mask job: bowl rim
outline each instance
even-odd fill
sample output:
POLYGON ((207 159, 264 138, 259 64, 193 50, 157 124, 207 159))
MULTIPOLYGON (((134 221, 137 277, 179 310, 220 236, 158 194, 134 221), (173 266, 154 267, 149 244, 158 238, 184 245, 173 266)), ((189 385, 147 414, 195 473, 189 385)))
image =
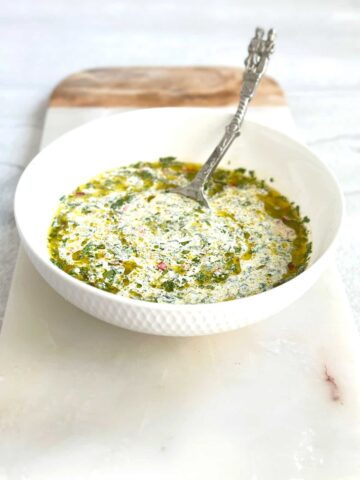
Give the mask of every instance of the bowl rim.
POLYGON ((42 265, 49 269, 58 277, 76 288, 80 288, 84 292, 115 303, 124 304, 137 309, 153 309, 167 311, 177 309, 184 311, 205 311, 211 309, 218 309, 237 305, 241 302, 249 304, 263 300, 291 286, 295 287, 297 283, 310 276, 312 272, 322 264, 334 249, 340 234, 344 219, 344 196, 339 183, 333 172, 307 145, 277 130, 253 121, 244 120, 245 125, 251 125, 254 129, 259 129, 284 143, 292 144, 296 148, 303 150, 309 161, 318 165, 325 171, 333 183, 337 196, 338 217, 334 235, 325 251, 310 265, 300 274, 284 283, 265 291, 252 295, 231 300, 212 303, 185 304, 175 303, 157 303, 118 295, 99 289, 73 277, 54 265, 49 258, 44 258, 27 238, 22 229, 19 211, 20 210, 22 189, 32 165, 45 155, 49 155, 59 142, 77 135, 81 131, 91 130, 99 124, 106 127, 106 123, 115 121, 120 117, 158 114, 160 112, 165 115, 175 111, 199 113, 207 112, 221 114, 229 113, 227 108, 210 107, 155 107, 121 112, 89 121, 61 135, 36 154, 26 167, 19 180, 16 189, 14 199, 14 214, 18 232, 25 249, 30 251, 42 265))

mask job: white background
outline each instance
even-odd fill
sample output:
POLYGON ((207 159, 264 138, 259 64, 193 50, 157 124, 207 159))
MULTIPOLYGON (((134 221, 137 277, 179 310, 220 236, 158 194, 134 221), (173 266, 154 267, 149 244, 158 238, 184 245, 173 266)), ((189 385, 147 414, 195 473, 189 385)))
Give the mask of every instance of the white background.
POLYGON ((255 26, 274 27, 278 30, 278 47, 269 67, 269 74, 277 78, 286 91, 295 120, 306 142, 334 171, 346 195, 348 216, 337 258, 338 264, 356 318, 360 326, 360 247, 356 229, 360 223, 360 2, 356 0, 303 0, 299 1, 283 0, 152 0, 0 0, 0 276, 0 322, 3 316, 18 247, 18 239, 13 219, 12 204, 15 186, 22 171, 38 149, 48 96, 56 83, 65 76, 81 69, 98 66, 144 65, 241 65, 246 52, 246 46, 255 26))

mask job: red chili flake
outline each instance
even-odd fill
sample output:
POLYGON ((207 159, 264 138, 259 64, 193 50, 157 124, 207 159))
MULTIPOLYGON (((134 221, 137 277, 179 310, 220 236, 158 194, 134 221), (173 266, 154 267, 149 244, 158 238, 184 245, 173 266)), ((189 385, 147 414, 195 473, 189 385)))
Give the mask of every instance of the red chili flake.
POLYGON ((165 264, 162 260, 158 265, 157 263, 157 268, 162 271, 165 271, 167 268, 166 262, 165 264))
POLYGON ((290 271, 294 271, 296 267, 294 263, 290 262, 288 265, 288 270, 290 271))
POLYGON ((78 196, 82 196, 85 195, 85 192, 82 192, 81 191, 74 193, 78 196))

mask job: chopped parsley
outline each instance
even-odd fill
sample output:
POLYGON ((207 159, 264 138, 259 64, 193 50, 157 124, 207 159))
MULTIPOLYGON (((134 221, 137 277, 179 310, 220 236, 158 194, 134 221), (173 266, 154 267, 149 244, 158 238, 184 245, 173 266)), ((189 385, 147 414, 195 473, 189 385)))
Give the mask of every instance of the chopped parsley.
POLYGON ((181 162, 171 155, 154 162, 141 162, 101 173, 69 194, 60 198, 59 207, 49 229, 48 244, 51 261, 59 268, 78 279, 100 289, 123 296, 155 302, 186 303, 210 303, 229 300, 262 292, 287 281, 300 273, 307 267, 312 248, 307 227, 310 218, 301 216, 300 208, 262 180, 258 180, 254 171, 240 168, 234 170, 216 169, 205 190, 212 210, 206 209, 192 200, 167 191, 175 186, 186 185, 198 172, 200 164, 181 162))

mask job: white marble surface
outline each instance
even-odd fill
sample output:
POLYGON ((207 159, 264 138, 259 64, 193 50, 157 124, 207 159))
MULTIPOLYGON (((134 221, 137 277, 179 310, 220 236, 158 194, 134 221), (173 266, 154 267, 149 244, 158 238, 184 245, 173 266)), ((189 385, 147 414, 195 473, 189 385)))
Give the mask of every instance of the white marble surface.
POLYGON ((0 480, 7 480, 220 480, 358 480, 360 476, 360 358, 359 341, 337 272, 332 268, 299 300, 276 316, 234 332, 210 336, 181 338, 137 334, 96 320, 65 301, 41 279, 21 250, 0 342, 0 480))
POLYGON ((0 84, 1 88, 0 135, 0 319, 3 315, 18 245, 12 210, 14 188, 22 170, 38 149, 47 98, 54 85, 63 77, 80 69, 97 66, 152 64, 162 65, 193 64, 221 64, 236 65, 242 62, 245 46, 255 24, 274 25, 279 31, 279 45, 268 72, 276 77, 286 90, 295 120, 305 140, 329 165, 338 177, 347 198, 348 218, 338 256, 338 265, 357 320, 360 326, 360 279, 358 272, 360 261, 360 246, 355 232, 360 219, 360 71, 358 64, 360 49, 360 3, 356 0, 306 0, 295 2, 287 0, 255 0, 248 2, 237 0, 158 0, 150 3, 145 0, 21 0, 9 2, 2 0, 0 11, 0 84))

